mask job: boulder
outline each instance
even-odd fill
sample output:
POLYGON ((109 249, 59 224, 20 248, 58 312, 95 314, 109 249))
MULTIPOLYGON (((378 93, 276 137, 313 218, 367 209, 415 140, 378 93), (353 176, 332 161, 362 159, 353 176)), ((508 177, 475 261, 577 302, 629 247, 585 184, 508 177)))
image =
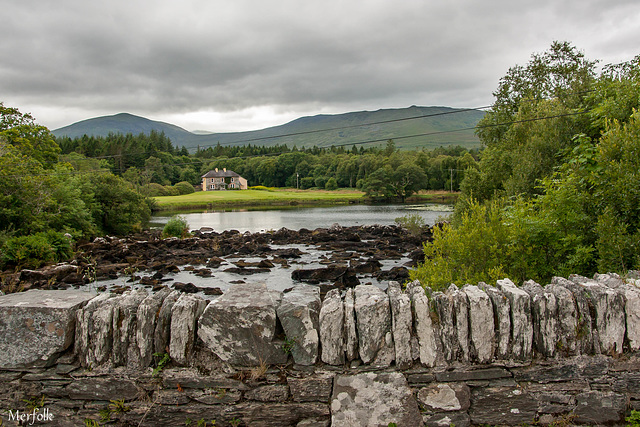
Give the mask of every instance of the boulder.
POLYGON ((307 285, 298 285, 288 292, 284 293, 282 300, 277 309, 277 315, 284 330, 295 363, 303 365, 313 365, 317 361, 319 345, 319 315, 321 304, 319 287, 307 285))
POLYGON ((354 375, 337 376, 334 381, 334 386, 331 404, 331 423, 332 427, 373 426, 387 427, 393 423, 399 426, 422 426, 422 418, 417 403, 405 378, 402 374, 396 372, 392 373, 365 373, 354 375))
POLYGON ((469 304, 469 321, 470 343, 472 359, 480 363, 489 363, 493 358, 495 343, 495 334, 493 306, 488 295, 476 286, 470 285, 465 285, 462 290, 466 294, 469 304))
POLYGON ((53 363, 59 354, 66 350, 73 343, 75 334, 76 312, 96 295, 88 292, 72 291, 29 291, 0 296, 0 368, 5 369, 23 367, 47 366, 53 363))
POLYGON ((395 358, 395 354, 391 329, 391 314, 388 296, 381 289, 373 285, 358 285, 355 289, 355 311, 356 315, 360 357, 364 363, 372 363, 377 366, 389 366, 395 358))
POLYGON ((509 301, 510 305, 511 321, 512 325, 511 332, 511 356, 516 359, 522 360, 526 360, 530 358, 532 353, 533 331, 533 327, 531 315, 531 301, 528 293, 521 289, 516 287, 514 283, 509 279, 497 280, 497 286, 503 293, 509 301))
POLYGON ((332 365, 339 365, 344 363, 345 359, 344 320, 345 316, 343 303, 339 289, 334 289, 327 292, 320 311, 319 321, 320 325, 321 356, 321 360, 325 363, 332 365))
POLYGON ((387 293, 391 309, 392 319, 392 331, 395 353, 396 365, 400 370, 411 366, 413 359, 411 353, 411 340, 413 323, 410 298, 403 292, 398 282, 390 282, 387 289, 387 293))
POLYGON ((206 301, 200 297, 190 294, 183 294, 175 303, 172 308, 171 315, 171 324, 169 350, 170 355, 173 361, 179 364, 183 365, 187 364, 191 357, 195 343, 197 330, 196 326, 199 318, 203 312, 206 306, 206 301))
POLYGON ((407 292, 410 297, 414 324, 414 328, 418 345, 418 353, 420 362, 427 367, 431 367, 435 366, 438 354, 437 339, 437 331, 431 316, 431 308, 429 300, 426 295, 425 290, 417 280, 407 285, 407 292))
POLYGON ((263 284, 238 284, 230 287, 223 295, 209 303, 198 322, 198 335, 209 349, 223 361, 233 365, 248 366, 258 366, 264 364, 279 364, 286 363, 287 357, 280 343, 274 341, 276 332, 276 310, 282 298, 282 293, 270 290, 263 284))

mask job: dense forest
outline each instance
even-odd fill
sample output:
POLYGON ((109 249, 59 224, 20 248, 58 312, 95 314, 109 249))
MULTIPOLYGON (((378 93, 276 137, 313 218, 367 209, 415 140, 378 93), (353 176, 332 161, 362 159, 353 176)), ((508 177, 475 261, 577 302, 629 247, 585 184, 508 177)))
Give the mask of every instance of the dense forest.
POLYGON ((401 199, 422 189, 439 189, 458 190, 466 169, 476 166, 479 154, 477 149, 470 151, 461 147, 453 147, 424 150, 403 151, 396 149, 393 140, 389 140, 385 148, 337 147, 300 149, 283 145, 266 147, 262 146, 221 146, 209 147, 191 154, 184 148, 178 150, 164 134, 152 132, 148 135, 110 135, 106 137, 59 138, 55 141, 60 146, 62 158, 79 167, 84 159, 101 160, 101 165, 130 182, 142 193, 149 196, 176 195, 187 189, 183 184, 173 189, 177 183, 201 184, 201 175, 215 168, 233 170, 245 178, 251 186, 334 189, 341 188, 357 188, 367 192, 369 197, 382 200, 401 199))
POLYGON ((425 262, 412 276, 436 288, 446 287, 453 282, 457 284, 491 282, 506 276, 519 281, 533 279, 544 285, 555 275, 581 274, 589 277, 596 272, 624 272, 640 268, 640 114, 640 55, 626 63, 603 66, 598 73, 596 61, 590 61, 570 43, 555 41, 547 52, 532 55, 529 63, 512 67, 498 84, 492 109, 478 125, 477 132, 485 147, 477 168, 469 169, 461 185, 462 192, 451 224, 436 229, 434 242, 425 245, 425 262))

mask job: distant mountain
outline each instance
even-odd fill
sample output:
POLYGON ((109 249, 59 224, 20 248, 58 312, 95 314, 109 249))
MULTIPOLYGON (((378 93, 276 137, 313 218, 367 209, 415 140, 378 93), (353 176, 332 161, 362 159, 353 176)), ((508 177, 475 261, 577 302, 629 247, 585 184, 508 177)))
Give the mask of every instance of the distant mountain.
POLYGON ((400 109, 383 109, 375 111, 364 111, 330 115, 323 114, 309 117, 302 117, 282 125, 254 131, 206 134, 189 132, 177 126, 124 113, 81 121, 53 131, 54 136, 80 137, 83 135, 106 136, 110 133, 148 133, 152 130, 164 132, 177 147, 204 148, 218 144, 225 145, 243 145, 247 144, 269 146, 279 144, 301 147, 328 147, 332 145, 344 145, 349 147, 353 144, 368 146, 377 145, 384 146, 388 139, 393 139, 398 148, 414 148, 418 147, 433 148, 440 146, 461 145, 469 148, 479 146, 479 142, 472 129, 485 114, 479 110, 469 110, 444 107, 425 107, 413 106, 400 109))
POLYGON ((81 137, 85 134, 91 136, 107 136, 111 133, 132 134, 137 135, 141 133, 148 134, 153 130, 160 132, 164 132, 172 141, 175 145, 177 141, 191 137, 192 133, 178 126, 137 116, 127 113, 120 113, 115 115, 98 117, 85 120, 51 131, 56 137, 63 136, 67 136, 72 138, 81 137))

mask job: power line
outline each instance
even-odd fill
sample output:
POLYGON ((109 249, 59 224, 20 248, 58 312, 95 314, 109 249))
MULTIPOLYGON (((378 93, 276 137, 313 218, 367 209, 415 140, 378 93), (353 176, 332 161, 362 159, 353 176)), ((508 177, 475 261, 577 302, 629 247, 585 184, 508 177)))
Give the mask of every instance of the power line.
MULTIPOLYGON (((511 125, 514 124, 532 122, 557 118, 568 117, 584 114, 591 110, 583 110, 583 111, 519 120, 483 125, 478 125, 474 127, 463 128, 444 131, 433 132, 379 139, 349 143, 332 145, 332 147, 337 147, 357 145, 386 141, 390 139, 403 139, 436 135, 450 133, 473 130, 480 128, 487 128, 511 125)), ((45 176, 68 175, 85 173, 106 172, 103 170, 92 170, 90 171, 78 171, 30 175, 32 174, 16 175, 3 175, 6 177, 38 176, 45 176)), ((256 157, 261 157, 274 156, 289 153, 289 151, 285 152, 279 152, 232 157, 226 159, 242 159, 256 157)), ((166 166, 176 166, 191 165, 197 161, 205 163, 204 159, 194 159, 195 162, 173 163, 166 166)), ((74 161, 79 160, 92 160, 97 158, 87 157, 83 159, 74 159, 74 161)), ((113 169, 113 171, 124 172, 121 168, 113 169)), ((125 153, 117 156, 129 155, 125 153)), ((134 153, 132 155, 138 155, 142 153, 134 153)), ((145 170, 151 169, 148 167, 144 167, 145 170)), ((318 147, 322 149, 327 147, 318 147)))

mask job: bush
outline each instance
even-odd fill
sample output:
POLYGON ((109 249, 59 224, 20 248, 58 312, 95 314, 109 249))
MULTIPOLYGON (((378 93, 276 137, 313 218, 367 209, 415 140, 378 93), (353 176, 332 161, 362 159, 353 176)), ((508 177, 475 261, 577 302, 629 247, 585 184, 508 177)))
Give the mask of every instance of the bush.
POLYGON ((167 223, 163 229, 162 237, 176 237, 183 238, 189 236, 189 227, 186 219, 180 216, 173 216, 167 223))
POLYGON ((421 215, 414 213, 395 218, 395 223, 401 227, 405 229, 411 234, 415 236, 420 236, 426 227, 424 219, 421 215))
POLYGON ((189 183, 190 182, 183 181, 179 182, 174 185, 174 188, 178 190, 180 196, 181 195, 190 194, 195 192, 194 186, 189 183))
POLYGON ((337 183, 335 179, 336 178, 330 177, 325 184, 325 190, 333 191, 337 189, 338 187, 337 183))
POLYGON ((70 240, 62 234, 54 231, 46 231, 27 236, 14 237, 7 239, 2 248, 2 260, 4 264, 8 264, 23 268, 38 268, 49 263, 66 260, 70 258, 73 254, 70 240))
POLYGON ((445 290, 452 282, 459 285, 470 284, 476 284, 482 281, 490 283, 506 277, 503 263, 508 262, 508 228, 503 222, 501 205, 496 201, 488 205, 482 205, 472 201, 468 210, 460 215, 455 227, 448 223, 433 228, 433 241, 424 244, 425 262, 409 273, 412 280, 418 280, 425 286, 429 286, 435 290, 445 290))

